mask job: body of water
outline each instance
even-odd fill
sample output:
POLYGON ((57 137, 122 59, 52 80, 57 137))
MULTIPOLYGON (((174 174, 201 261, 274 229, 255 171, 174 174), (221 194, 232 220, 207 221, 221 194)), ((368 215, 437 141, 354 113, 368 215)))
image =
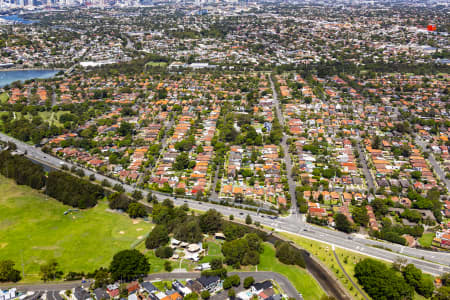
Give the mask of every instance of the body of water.
POLYGON ((31 79, 39 78, 40 79, 50 78, 52 77, 60 71, 56 70, 12 70, 10 71, 0 71, 0 87, 2 87, 11 83, 19 80, 23 82, 23 81, 31 79))
POLYGON ((16 23, 27 24, 31 24, 37 22, 37 21, 30 20, 26 20, 17 15, 9 15, 7 16, 0 16, 0 18, 4 19, 5 20, 16 23))

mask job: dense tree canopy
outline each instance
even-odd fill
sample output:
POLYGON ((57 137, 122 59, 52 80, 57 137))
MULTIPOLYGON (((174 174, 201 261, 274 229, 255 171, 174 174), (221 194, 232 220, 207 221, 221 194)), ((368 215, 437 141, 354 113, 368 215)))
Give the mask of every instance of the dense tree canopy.
POLYGON ((276 245, 276 256, 282 263, 292 265, 297 265, 304 268, 305 266, 305 262, 301 250, 295 248, 287 242, 278 242, 276 245))
POLYGON ((41 189, 45 184, 45 174, 42 166, 38 165, 34 163, 30 160, 25 157, 16 155, 12 155, 9 151, 2 151, 0 154, 0 172, 2 175, 15 180, 17 184, 22 185, 27 185, 35 189, 41 189))
POLYGON ((214 209, 211 209, 207 211, 207 212, 200 216, 200 218, 199 223, 200 227, 204 233, 215 233, 221 230, 222 226, 222 216, 218 211, 214 209))
POLYGON ((415 289, 417 293, 427 298, 431 297, 434 290, 434 286, 432 278, 428 278, 423 275, 421 270, 417 268, 412 264, 408 264, 402 271, 404 277, 407 283, 415 289))
POLYGON ((16 282, 21 280, 21 278, 20 271, 14 268, 15 264, 13 261, 9 260, 1 260, 0 263, 0 282, 16 282))
POLYGON ((349 233, 353 231, 352 225, 345 215, 340 213, 337 213, 335 217, 335 219, 336 229, 337 229, 344 232, 349 233))
POLYGON ((222 246, 222 252, 225 257, 225 262, 229 265, 257 265, 259 262, 259 253, 263 250, 261 245, 262 241, 256 234, 247 234, 246 236, 230 241, 225 242, 222 246))
POLYGON ((168 228, 164 225, 156 225, 150 233, 147 238, 145 244, 146 242, 146 248, 151 249, 155 249, 168 243, 169 241, 169 237, 167 229, 168 228))
POLYGON ((174 230, 174 235, 176 239, 180 240, 185 242, 192 243, 200 242, 203 238, 203 236, 202 231, 199 225, 198 219, 194 218, 189 218, 186 223, 181 223, 176 226, 174 230))
POLYGON ((50 196, 66 204, 74 207, 85 208, 93 207, 97 204, 97 200, 101 199, 104 195, 104 191, 102 187, 92 183, 87 180, 77 177, 61 171, 49 172, 46 188, 46 193, 50 196))
POLYGON ((117 192, 112 194, 108 195, 109 207, 112 209, 119 209, 124 211, 128 211, 130 204, 135 203, 135 202, 131 199, 124 193, 117 192))
POLYGON ((128 208, 127 212, 131 218, 140 218, 147 217, 148 215, 146 207, 143 204, 139 203, 131 203, 128 208))
POLYGON ((405 280, 392 269, 388 268, 384 263, 371 259, 364 259, 355 266, 355 276, 369 296, 375 299, 388 300, 399 300, 407 298, 412 298, 413 294, 413 288, 409 286, 405 280))
POLYGON ((158 248, 155 250, 155 256, 165 259, 169 258, 173 255, 174 251, 171 247, 167 246, 163 246, 158 248))
POLYGON ((130 281, 137 278, 144 276, 150 271, 150 265, 145 256, 137 250, 133 249, 134 250, 124 250, 119 252, 115 254, 109 268, 111 273, 111 277, 115 280, 123 280, 130 281))

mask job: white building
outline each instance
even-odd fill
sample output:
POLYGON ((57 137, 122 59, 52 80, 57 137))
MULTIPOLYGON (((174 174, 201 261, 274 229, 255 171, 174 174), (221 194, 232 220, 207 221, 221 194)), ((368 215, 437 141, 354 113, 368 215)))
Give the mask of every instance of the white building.
POLYGON ((10 290, 6 290, 4 291, 0 290, 0 300, 10 300, 16 298, 16 288, 11 288, 10 290))

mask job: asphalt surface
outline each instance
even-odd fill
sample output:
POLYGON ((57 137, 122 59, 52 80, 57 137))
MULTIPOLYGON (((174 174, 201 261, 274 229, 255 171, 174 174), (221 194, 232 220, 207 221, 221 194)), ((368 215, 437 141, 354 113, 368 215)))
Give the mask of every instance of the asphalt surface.
POLYGON ((62 298, 58 291, 51 291, 47 292, 46 300, 62 300, 62 298))
MULTIPOLYGON (((257 221, 278 231, 282 231, 308 238, 384 260, 392 262, 401 257, 406 259, 425 272, 435 275, 439 275, 445 272, 450 272, 450 253, 434 252, 412 248, 386 242, 375 241, 364 238, 352 238, 348 234, 322 227, 314 226, 307 224, 304 220, 304 216, 297 214, 291 214, 287 217, 278 217, 274 220, 269 216, 251 211, 230 207, 220 205, 209 202, 200 202, 190 199, 171 196, 152 191, 152 192, 159 200, 170 199, 177 205, 187 204, 194 209, 204 211, 211 209, 215 209, 225 216, 233 215, 238 218, 243 219, 248 214, 252 217, 253 221, 257 221), (373 245, 390 249, 390 251, 373 247, 373 245)), ((60 169, 63 164, 70 168, 74 165, 58 158, 42 152, 41 150, 31 145, 27 144, 1 133, 0 134, 0 140, 13 142, 17 145, 17 149, 23 152, 26 152, 26 156, 45 165, 60 169)), ((125 191, 130 193, 136 189, 134 186, 122 183, 116 180, 94 172, 86 168, 82 168, 87 176, 94 174, 99 181, 106 179, 113 185, 120 184, 124 187, 125 191)), ((148 191, 142 189, 141 191, 145 197, 148 191)), ((76 167, 81 168, 77 164, 76 167)))
MULTIPOLYGON (((286 165, 288 183, 289 187, 289 192, 291 196, 291 214, 295 215, 298 220, 297 222, 302 222, 302 218, 298 218, 298 209, 297 205, 295 192, 296 188, 296 184, 292 177, 292 168, 293 166, 288 147, 287 142, 287 137, 285 133, 283 133, 281 144, 283 148, 284 154, 284 161, 286 165)), ((280 123, 284 128, 285 122, 280 105, 277 92, 274 84, 270 75, 269 78, 273 95, 274 103, 277 117, 280 123)))
POLYGON ((374 191, 375 191, 375 187, 372 175, 369 170, 368 168, 366 159, 364 153, 361 149, 360 141, 358 139, 357 144, 357 148, 356 146, 359 155, 359 159, 360 159, 362 165, 363 173, 365 177, 368 188, 374 191))

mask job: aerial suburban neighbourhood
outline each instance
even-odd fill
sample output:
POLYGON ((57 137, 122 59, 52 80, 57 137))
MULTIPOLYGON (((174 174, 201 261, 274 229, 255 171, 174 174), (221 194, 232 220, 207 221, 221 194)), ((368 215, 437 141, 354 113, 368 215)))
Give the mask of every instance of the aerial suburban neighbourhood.
POLYGON ((450 10, 448 0, 307 1, 207 0, 182 1, 124 0, 0 0, 0 300, 210 300, 290 300, 295 299, 392 300, 450 299, 450 10))

